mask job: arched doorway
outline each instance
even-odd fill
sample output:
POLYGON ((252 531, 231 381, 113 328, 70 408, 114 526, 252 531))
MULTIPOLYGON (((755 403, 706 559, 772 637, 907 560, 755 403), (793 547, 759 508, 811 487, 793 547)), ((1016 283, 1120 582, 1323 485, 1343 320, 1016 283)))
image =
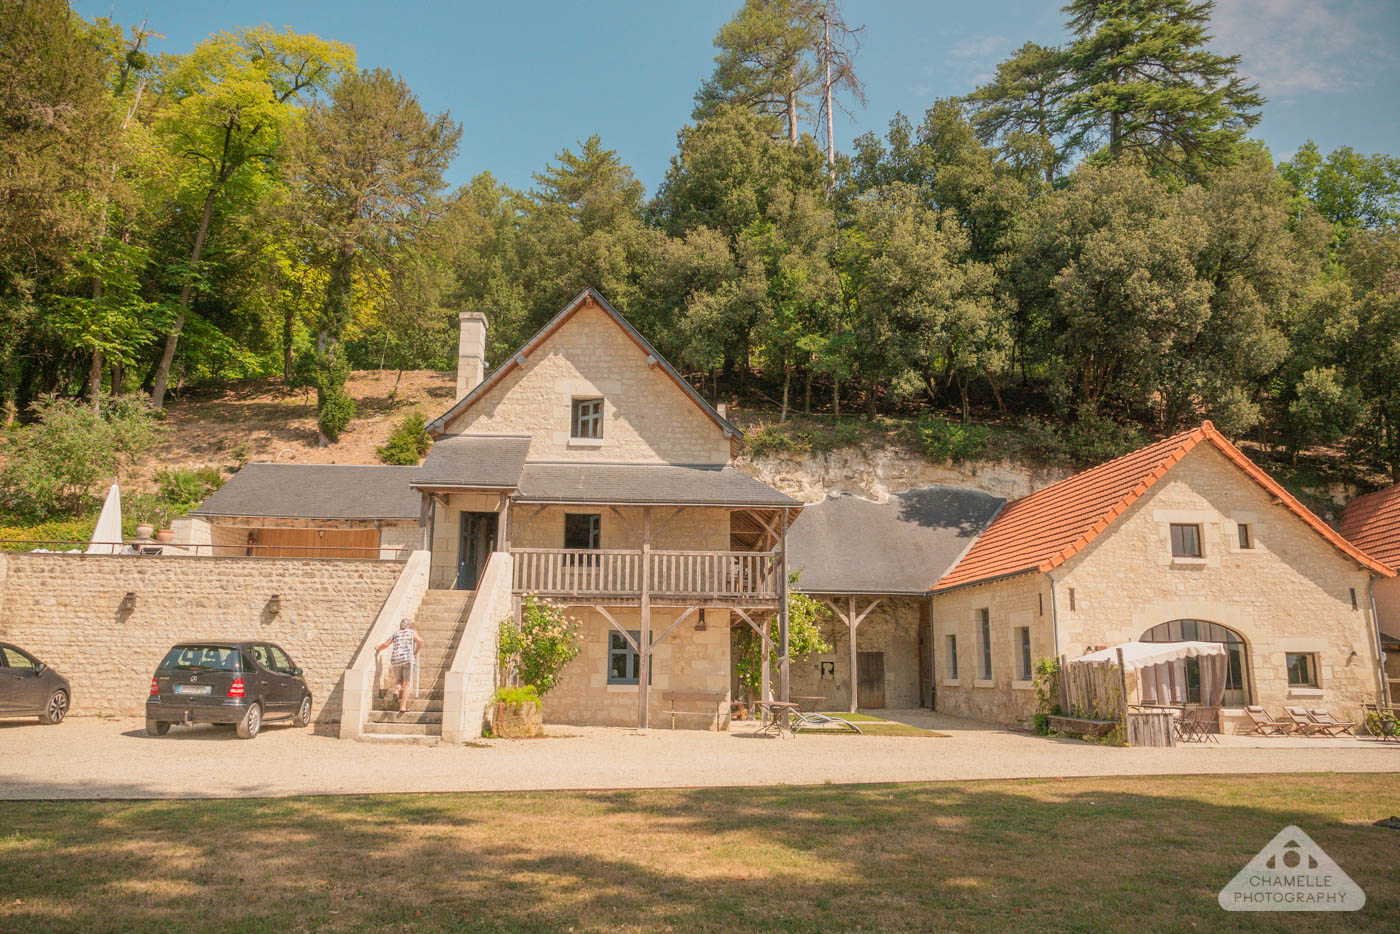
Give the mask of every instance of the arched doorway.
MULTIPOLYGON (((1202 620, 1184 619, 1162 623, 1147 630, 1141 637, 1142 642, 1168 642, 1197 641, 1221 643, 1225 645, 1228 660, 1226 686, 1222 701, 1223 706, 1238 707, 1251 703, 1247 669, 1245 662, 1245 642, 1238 633, 1220 624, 1202 620)), ((1200 702, 1200 685, 1199 662, 1190 657, 1187 661, 1187 693, 1189 702, 1200 702)))

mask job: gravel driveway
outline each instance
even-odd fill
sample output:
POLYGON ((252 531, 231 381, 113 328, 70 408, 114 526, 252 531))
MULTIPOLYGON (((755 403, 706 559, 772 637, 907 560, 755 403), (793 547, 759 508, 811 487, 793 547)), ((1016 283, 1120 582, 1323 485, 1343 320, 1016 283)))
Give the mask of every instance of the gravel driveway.
POLYGON ((736 724, 729 733, 660 729, 641 734, 629 729, 551 726, 549 738, 522 741, 488 740, 465 746, 421 746, 344 741, 303 729, 271 725, 253 742, 236 740, 230 731, 210 727, 176 728, 165 738, 148 738, 140 720, 72 718, 57 728, 16 721, 0 722, 0 799, 273 796, 321 794, 890 782, 1181 773, 1247 773, 1323 771, 1400 772, 1400 747, 1361 740, 1260 739, 1225 735, 1219 744, 1161 749, 1101 747, 1073 740, 1032 737, 925 711, 889 711, 888 717, 952 734, 946 738, 800 735, 789 739, 753 738, 750 725, 736 724))

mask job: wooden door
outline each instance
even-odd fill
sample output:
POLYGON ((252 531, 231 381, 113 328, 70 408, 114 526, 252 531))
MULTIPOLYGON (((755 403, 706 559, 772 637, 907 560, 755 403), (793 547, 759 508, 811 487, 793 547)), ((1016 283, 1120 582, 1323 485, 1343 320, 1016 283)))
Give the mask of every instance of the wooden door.
POLYGON ((885 693, 884 652, 858 652, 857 657, 858 676, 857 681, 857 690, 858 708, 885 708, 885 693))
POLYGON ((379 531, 372 528, 364 529, 264 528, 256 530, 251 537, 248 553, 255 556, 298 558, 379 558, 379 531))
POLYGON ((456 589, 475 590, 490 554, 495 550, 498 530, 498 515, 494 513, 466 512, 461 515, 459 543, 459 562, 456 589))

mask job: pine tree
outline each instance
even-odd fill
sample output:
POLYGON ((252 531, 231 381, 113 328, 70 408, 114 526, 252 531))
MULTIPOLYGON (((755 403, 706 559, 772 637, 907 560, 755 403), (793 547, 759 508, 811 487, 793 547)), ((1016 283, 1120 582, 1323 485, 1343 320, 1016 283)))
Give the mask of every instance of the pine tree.
POLYGON ((1033 163, 1042 171, 1047 184, 1052 184, 1057 170, 1068 154, 1057 149, 1055 138, 1062 128, 1059 107, 1066 90, 1066 58, 1064 50, 1027 42, 1015 51, 1010 59, 998 65, 995 78, 964 99, 978 137, 984 144, 997 145, 1008 155, 1020 155, 1020 161, 1033 163))
POLYGON ((1206 49, 1213 0, 1074 0, 1064 8, 1075 39, 1067 51, 1069 82, 1062 112, 1067 129, 1066 149, 1101 146, 1110 160, 1138 157, 1155 169, 1172 167, 1193 178, 1205 166, 1225 163, 1244 134, 1258 122, 1263 97, 1237 73, 1239 56, 1222 56, 1206 49))

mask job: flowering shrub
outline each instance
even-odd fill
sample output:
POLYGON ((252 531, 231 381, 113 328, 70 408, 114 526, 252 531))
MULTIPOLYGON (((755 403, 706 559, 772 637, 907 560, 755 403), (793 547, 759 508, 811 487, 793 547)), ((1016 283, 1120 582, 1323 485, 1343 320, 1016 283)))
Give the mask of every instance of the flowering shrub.
POLYGON ((499 655, 502 669, 508 673, 508 679, 534 687, 538 694, 544 695, 556 685, 558 674, 579 653, 577 620, 564 615, 561 608, 528 593, 522 598, 521 621, 518 628, 512 618, 503 619, 500 624, 499 655))

